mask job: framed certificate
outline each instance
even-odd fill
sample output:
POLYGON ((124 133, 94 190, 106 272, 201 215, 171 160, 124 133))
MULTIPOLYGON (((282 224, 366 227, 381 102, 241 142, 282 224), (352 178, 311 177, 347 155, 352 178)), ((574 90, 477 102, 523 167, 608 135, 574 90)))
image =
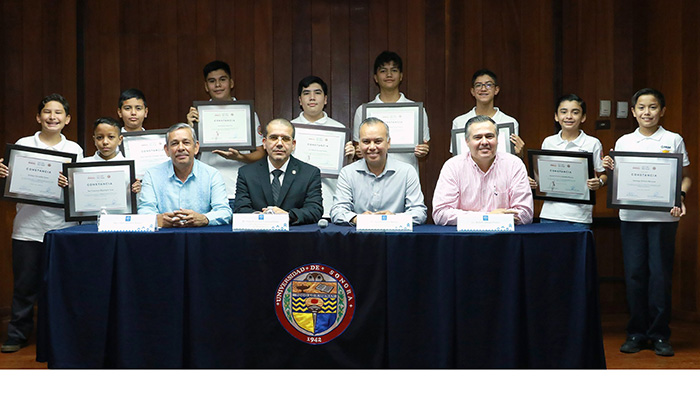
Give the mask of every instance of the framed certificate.
POLYGON ((103 208, 110 214, 132 214, 137 212, 136 195, 131 190, 131 185, 135 180, 135 174, 134 161, 119 161, 115 162, 95 162, 63 164, 63 173, 68 179, 69 184, 65 196, 65 221, 78 221, 97 220, 97 216, 103 208))
POLYGON ((302 124, 294 124, 295 130, 296 147, 293 154, 296 158, 319 168, 321 172, 321 177, 327 177, 336 178, 343 166, 345 144, 349 139, 349 130, 344 128, 302 124))
POLYGON ((614 170, 610 172, 607 201, 607 206, 611 208, 641 210, 661 211, 668 212, 675 206, 681 207, 682 154, 660 153, 624 152, 611 151, 610 155, 614 160, 614 170))
POLYGON ((209 150, 220 148, 233 148, 237 150, 255 150, 255 123, 253 101, 195 101, 193 105, 199 113, 199 122, 195 125, 201 149, 209 150))
POLYGON ((364 120, 369 117, 375 117, 385 122, 389 128, 389 135, 391 139, 391 150, 397 152, 413 152, 416 145, 423 143, 423 116, 424 114, 422 102, 413 102, 411 103, 366 103, 362 105, 362 119, 364 120))
MULTIPOLYGON (((515 128, 514 123, 503 123, 497 124, 498 136, 498 150, 509 153, 514 153, 513 146, 510 140, 510 136, 515 133, 515 128)), ((468 148, 466 145, 466 133, 464 128, 459 129, 452 129, 451 134, 451 140, 453 155, 457 155, 468 152, 468 148)))
POLYGON ((530 176, 537 182, 538 186, 533 192, 533 199, 594 205, 596 196, 595 192, 590 190, 587 185, 587 180, 595 176, 592 153, 582 152, 571 152, 548 150, 528 150, 528 156, 530 172, 530 176))
POLYGON ((143 179, 144 174, 148 169, 161 163, 170 160, 164 149, 167 140, 166 135, 167 130, 149 130, 138 132, 130 132, 122 133, 124 138, 120 148, 125 158, 135 162, 135 173, 137 179, 143 179))
POLYGON ((5 178, 0 180, 0 185, 3 199, 25 203, 61 208, 64 207, 64 189, 58 186, 58 180, 59 174, 62 170, 62 164, 75 162, 78 157, 74 154, 9 144, 7 144, 4 162, 9 170, 9 175, 5 178))

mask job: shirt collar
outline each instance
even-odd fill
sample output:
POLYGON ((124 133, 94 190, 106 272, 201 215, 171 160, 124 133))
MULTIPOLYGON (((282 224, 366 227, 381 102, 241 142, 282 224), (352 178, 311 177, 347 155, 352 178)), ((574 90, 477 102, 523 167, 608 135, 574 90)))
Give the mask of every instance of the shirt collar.
MULTIPOLYGON (((279 170, 280 169, 283 173, 286 173, 287 168, 291 160, 291 155, 279 170)), ((273 171, 277 169, 272 164, 268 156, 267 159, 268 167, 268 171, 271 175, 273 171)))
MULTIPOLYGON (((185 181, 186 182, 191 178, 196 178, 198 176, 200 161, 196 158, 195 157, 194 162, 192 169, 190 173, 185 181)), ((174 166, 172 160, 169 161, 172 174, 171 172, 171 178, 180 181, 176 174, 174 170, 174 166)))
POLYGON ((301 119, 304 125, 305 124, 312 124, 324 125, 327 123, 328 117, 327 113, 324 111, 322 111, 322 117, 318 120, 311 122, 307 119, 306 118, 303 111, 299 114, 299 119, 301 119))
POLYGON ((556 137, 560 144, 563 143, 573 143, 577 145, 578 146, 580 146, 582 142, 584 137, 584 133, 583 130, 579 130, 579 134, 577 138, 570 142, 562 138, 562 130, 560 130, 556 137))
MULTIPOLYGON (((400 91, 400 96, 398 100, 397 99, 397 103, 407 102, 411 102, 410 101, 406 99, 404 94, 401 92, 400 91)), ((380 94, 378 93, 375 98, 372 102, 375 103, 384 103, 380 98, 380 94)))
POLYGON ((397 166, 394 159, 392 159, 390 154, 387 154, 387 160, 385 164, 384 170, 377 177, 373 172, 372 173, 368 167, 365 159, 361 160, 362 164, 358 165, 357 171, 366 173, 377 178, 381 178, 387 174, 396 172, 397 166))
POLYGON ((61 133, 60 135, 61 141, 55 145, 51 146, 47 146, 45 143, 40 140, 39 136, 42 131, 37 131, 34 136, 35 144, 37 148, 45 148, 51 150, 55 150, 59 151, 63 150, 67 140, 65 136, 61 133))
POLYGON ((477 163, 472 157, 471 152, 467 152, 466 154, 463 154, 470 164, 477 170, 482 173, 487 174, 495 167, 500 160, 500 154, 501 153, 497 152, 494 159, 492 163, 486 172, 484 173, 481 169, 477 163))
POLYGON ((638 141, 647 140, 651 140, 660 141, 664 135, 666 131, 662 126, 659 126, 655 133, 654 133, 650 136, 646 136, 641 133, 639 128, 638 127, 635 131, 635 135, 636 133, 638 141))

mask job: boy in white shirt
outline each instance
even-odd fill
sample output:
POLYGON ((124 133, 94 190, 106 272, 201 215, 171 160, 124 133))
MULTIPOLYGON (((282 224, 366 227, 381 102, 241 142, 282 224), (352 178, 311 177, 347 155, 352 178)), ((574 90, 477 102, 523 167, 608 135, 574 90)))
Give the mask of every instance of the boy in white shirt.
MULTIPOLYGON (((374 80, 380 90, 374 100, 368 103, 409 103, 413 102, 400 92, 399 88, 403 78, 402 65, 402 60, 397 53, 389 51, 384 51, 377 56, 374 63, 374 80)), ((401 161, 411 164, 418 173, 419 170, 418 161, 426 158, 430 149, 429 143, 430 137, 427 112, 424 107, 423 136, 423 143, 416 145, 413 152, 391 152, 393 157, 401 161)), ((359 134, 360 126, 363 121, 362 116, 362 106, 359 106, 355 113, 353 125, 353 140, 357 145, 359 142, 359 134)))
MULTIPOLYGON (((11 320, 8 326, 8 336, 0 351, 7 353, 15 352, 26 346, 34 326, 34 309, 44 271, 44 234, 50 230, 60 229, 76 225, 76 222, 65 222, 64 209, 37 205, 19 203, 14 221, 12 239, 14 283, 11 320)), ((82 157, 84 151, 77 143, 67 140, 61 132, 70 121, 70 108, 66 99, 58 94, 50 94, 39 103, 36 119, 42 129, 31 136, 18 139, 17 145, 70 153, 75 155, 79 161, 82 157)), ((0 179, 9 176, 9 170, 0 158, 0 179)))
POLYGON ((124 122, 122 129, 123 132, 135 132, 145 130, 143 124, 148 115, 148 109, 145 96, 142 91, 134 88, 130 88, 122 92, 119 99, 117 112, 119 117, 124 122))
MULTIPOLYGON (((500 90, 495 73, 487 69, 479 69, 472 75, 470 92, 475 100, 475 107, 467 113, 454 118, 452 125, 452 129, 463 129, 468 120, 478 115, 484 115, 489 117, 494 120, 497 124, 510 123, 514 123, 514 133, 510 138, 515 154, 522 158, 524 142, 519 136, 519 125, 518 121, 502 112, 499 108, 494 106, 496 96, 499 94, 500 90)), ((450 151, 453 155, 457 154, 458 150, 452 150, 452 145, 450 151)), ((463 150, 464 154, 468 150, 463 150)))
MULTIPOLYGON (((574 94, 569 94, 560 98, 555 111, 554 119, 561 126, 561 130, 558 134, 547 137, 542 144, 542 150, 554 150, 574 152, 591 152, 593 156, 593 166, 596 173, 594 177, 587 180, 587 188, 592 191, 598 191, 607 181, 602 162, 602 144, 597 138, 589 136, 580 129, 581 124, 586 121, 586 104, 581 98, 574 94)), ((569 203, 552 201, 544 201, 540 215, 540 223, 561 221, 590 228, 592 221, 593 205, 569 203)), ((531 188, 537 188, 537 184, 534 179, 529 178, 531 188)))
MULTIPOLYGON (((674 207, 668 212, 620 209, 619 214, 621 221, 621 231, 627 299, 630 313, 630 319, 627 326, 627 338, 619 350, 624 353, 636 353, 647 347, 649 339, 656 354, 662 356, 674 356, 674 351, 669 342, 670 334, 672 273, 675 249, 675 238, 679 219, 686 214, 685 197, 692 183, 689 173, 689 159, 682 137, 661 127, 660 120, 666 111, 664 94, 654 89, 646 88, 635 93, 631 101, 633 115, 640 126, 637 130, 618 139, 614 150, 622 152, 678 153, 683 155, 683 172, 681 184, 681 207, 674 207)), ((614 161, 609 155, 603 159, 604 168, 614 171, 614 161)))
MULTIPOLYGON (((298 91, 299 103, 302 111, 297 118, 291 120, 291 124, 304 124, 331 127, 346 128, 343 124, 329 117, 323 109, 327 103, 327 93, 328 89, 327 85, 321 78, 314 76, 307 76, 299 82, 298 91)), ((337 184, 337 178, 332 178, 322 177, 322 193, 324 213, 323 217, 329 218, 337 184)), ((345 145, 345 164, 351 163, 355 155, 355 147, 351 139, 345 145)))

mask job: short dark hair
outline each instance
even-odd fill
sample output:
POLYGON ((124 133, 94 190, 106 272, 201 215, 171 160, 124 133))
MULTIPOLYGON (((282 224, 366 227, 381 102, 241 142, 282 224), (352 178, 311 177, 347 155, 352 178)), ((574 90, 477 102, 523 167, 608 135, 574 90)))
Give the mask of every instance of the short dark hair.
POLYGON ((54 101, 59 102, 63 107, 65 111, 66 115, 70 115, 70 107, 68 101, 61 95, 57 93, 52 93, 41 100, 38 106, 38 114, 40 114, 47 103, 54 101))
POLYGON ((583 116, 584 115, 586 115, 586 105, 585 101, 577 95, 575 94, 568 94, 560 97, 556 105, 555 109, 555 113, 557 113, 558 109, 562 102, 567 101, 572 101, 577 102, 581 107, 583 116))
POLYGON ((231 73, 230 66, 225 62, 219 60, 215 60, 205 65, 203 69, 203 74, 205 81, 210 72, 218 70, 223 70, 231 78, 231 73))
POLYGON ((146 98, 144 94, 141 90, 134 88, 130 88, 123 91, 120 96, 118 104, 118 108, 121 108, 124 102, 130 99, 141 99, 147 108, 147 103, 146 98))
POLYGON ((483 68, 478 70, 474 73, 472 77, 471 84, 473 86, 477 78, 485 75, 490 77, 497 86, 498 86, 498 82, 496 74, 492 71, 488 69, 483 68))
POLYGON ((476 123, 490 122, 491 123, 497 128, 497 124, 496 123, 493 119, 488 116, 484 115, 476 115, 468 120, 465 125, 465 135, 468 141, 469 139, 469 134, 470 126, 476 123))
POLYGON ((400 72, 403 72, 403 66, 401 57, 397 53, 390 51, 384 51, 378 55, 375 60, 374 65, 374 74, 376 74, 379 68, 385 64, 393 62, 400 72))
POLYGON ((327 85, 321 78, 316 76, 311 75, 304 78, 299 82, 298 87, 298 96, 301 96, 303 89, 308 87, 314 83, 318 83, 321 87, 323 91, 324 95, 328 96, 328 90, 327 85))
POLYGON ((268 134, 268 130, 267 129, 270 124, 275 123, 281 123, 279 124, 285 125, 292 128, 292 137, 294 140, 295 136, 295 128, 293 124, 288 120, 283 118, 277 118, 270 121, 266 124, 265 129, 264 137, 267 138, 268 134))
POLYGON ((101 117, 97 119, 96 119, 93 125, 93 131, 101 124, 105 124, 116 127, 120 130, 122 126, 120 122, 114 118, 110 117, 101 117))
POLYGON ((636 104, 639 98, 644 95, 651 95, 655 97, 659 103, 662 109, 665 108, 666 104, 664 95, 659 91, 655 89, 651 88, 643 88, 635 93, 632 97, 631 102, 632 107, 636 106, 636 104))

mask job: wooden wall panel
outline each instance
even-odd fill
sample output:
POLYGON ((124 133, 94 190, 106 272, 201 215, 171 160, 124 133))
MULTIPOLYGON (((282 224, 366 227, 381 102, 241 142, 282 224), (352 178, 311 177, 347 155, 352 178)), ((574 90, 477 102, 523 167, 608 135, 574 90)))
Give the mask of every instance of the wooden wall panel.
MULTIPOLYGON (((35 118, 38 104, 42 98, 51 93, 59 93, 66 97, 71 107, 72 123, 63 131, 67 138, 77 140, 77 108, 76 57, 76 1, 52 2, 36 0, 3 0, 0 4, 0 37, 4 45, 0 49, 0 62, 4 64, 0 79, 0 156, 4 157, 6 144, 13 144, 20 138, 34 134, 39 128, 35 118)), ((15 203, 3 200, 0 204, 0 318, 9 315, 12 292, 12 267, 11 234, 15 211, 15 203)), ((0 340, 5 338, 0 330, 0 340)))

